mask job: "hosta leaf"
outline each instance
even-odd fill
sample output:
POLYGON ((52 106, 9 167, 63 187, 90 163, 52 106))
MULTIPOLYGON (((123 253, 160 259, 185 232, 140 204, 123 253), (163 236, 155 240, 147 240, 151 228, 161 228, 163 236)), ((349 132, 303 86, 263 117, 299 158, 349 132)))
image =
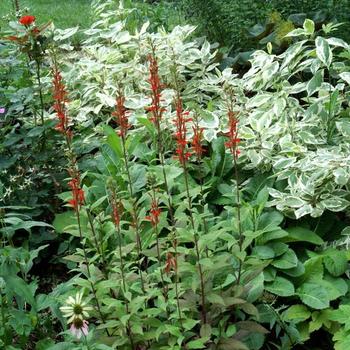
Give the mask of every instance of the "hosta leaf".
POLYGON ((277 295, 285 297, 294 295, 295 291, 294 286, 290 281, 282 277, 278 276, 272 283, 268 284, 266 284, 265 289, 270 292, 277 295))
POLYGON ((306 282, 297 289, 297 293, 303 303, 315 309, 324 309, 329 307, 329 299, 327 291, 324 287, 317 283, 306 282))

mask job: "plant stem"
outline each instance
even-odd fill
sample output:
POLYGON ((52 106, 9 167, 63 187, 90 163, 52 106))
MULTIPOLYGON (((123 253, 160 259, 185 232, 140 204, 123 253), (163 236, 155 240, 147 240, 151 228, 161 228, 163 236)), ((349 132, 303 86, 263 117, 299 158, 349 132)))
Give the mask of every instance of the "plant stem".
POLYGON ((188 178, 188 171, 187 167, 186 162, 183 162, 183 166, 185 182, 187 198, 188 201, 189 211, 190 220, 194 236, 195 249, 196 253, 198 269, 199 273, 201 289, 201 300, 203 324, 207 324, 207 319, 205 303, 205 295, 204 276, 202 268, 200 261, 201 257, 200 258, 199 244, 198 240, 197 235, 195 232, 195 227, 194 220, 192 212, 192 201, 190 196, 188 178))
POLYGON ((42 91, 41 74, 40 64, 39 60, 35 60, 36 64, 36 75, 38 84, 41 109, 40 113, 41 123, 43 126, 44 124, 44 104, 42 91))
POLYGON ((140 278, 142 292, 145 293, 144 281, 143 279, 140 259, 141 259, 142 246, 141 241, 138 221, 137 212, 137 206, 132 187, 132 183, 129 165, 127 152, 126 149, 126 142, 125 137, 123 134, 121 138, 122 140, 123 155, 124 159, 125 167, 128 179, 128 183, 129 191, 132 202, 133 211, 132 215, 136 233, 136 242, 138 259, 137 260, 138 267, 140 278))
MULTIPOLYGON (((79 209, 79 207, 76 211, 77 222, 78 222, 79 235, 83 251, 84 258, 87 270, 87 273, 96 304, 98 312, 100 316, 103 323, 105 323, 105 319, 101 311, 100 303, 99 302, 96 294, 96 290, 94 285, 91 279, 91 273, 86 251, 85 243, 83 239, 81 224, 79 209)), ((106 332, 109 337, 110 335, 107 328, 106 332)))
MULTIPOLYGON (((118 238, 118 244, 120 263, 120 268, 122 280, 122 287, 124 296, 125 298, 126 290, 126 285, 124 267, 124 261, 122 253, 122 237, 121 232, 120 225, 115 224, 116 229, 118 238)), ((126 330, 127 334, 129 338, 132 350, 136 349, 135 348, 131 329, 130 322, 128 319, 126 330)), ((126 297, 125 300, 125 304, 126 314, 129 314, 129 302, 126 297)))
MULTIPOLYGON (((235 153, 234 158, 234 173, 236 184, 236 191, 237 211, 237 219, 239 235, 239 250, 241 254, 242 252, 243 240, 243 236, 241 220, 241 210, 240 212, 241 206, 240 196, 239 183, 238 169, 237 160, 237 156, 235 153)), ((242 261, 240 257, 239 259, 239 265, 238 270, 237 285, 241 284, 240 283, 241 276, 242 272, 242 261)))
POLYGON ((167 195, 168 207, 170 218, 171 230, 174 235, 174 240, 175 262, 176 267, 175 270, 175 293, 179 319, 182 328, 182 314, 180 305, 179 288, 179 277, 177 269, 178 263, 177 236, 176 234, 175 221, 172 205, 172 198, 168 184, 167 176, 165 168, 165 164, 162 137, 161 131, 160 124, 158 119, 155 119, 159 122, 156 122, 157 137, 158 151, 158 157, 161 165, 166 195, 167 195))

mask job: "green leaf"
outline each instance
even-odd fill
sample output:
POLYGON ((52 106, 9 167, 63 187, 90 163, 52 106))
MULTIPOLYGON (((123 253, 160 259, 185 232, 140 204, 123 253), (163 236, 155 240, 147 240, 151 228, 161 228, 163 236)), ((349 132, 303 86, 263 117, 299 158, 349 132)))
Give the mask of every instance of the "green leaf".
POLYGON ((329 307, 329 300, 327 291, 324 287, 317 283, 307 282, 300 286, 297 290, 297 295, 299 296, 303 303, 315 309, 324 309, 329 307))
POLYGON ((200 336, 203 338, 210 338, 212 333, 212 329, 210 325, 208 324, 203 324, 201 327, 200 332, 200 336))
POLYGON ((190 341, 190 342, 186 344, 186 348, 189 349, 201 349, 206 348, 205 342, 206 343, 208 340, 208 338, 201 338, 199 339, 190 341))
POLYGON ((288 308, 283 314, 283 320, 286 321, 291 321, 295 323, 298 323, 306 320, 311 317, 311 313, 309 310, 306 306, 301 304, 296 304, 298 305, 293 305, 288 308))
POLYGON ((325 268, 329 271, 330 274, 337 277, 343 274, 347 271, 348 267, 347 256, 345 251, 343 251, 335 249, 332 249, 325 252, 324 261, 325 268))
POLYGON ((274 294, 285 297, 294 295, 295 291, 294 286, 290 281, 285 278, 281 277, 278 276, 272 283, 268 284, 266 284, 265 289, 274 294))
POLYGON ((280 269, 290 269, 296 267, 298 264, 298 259, 296 255, 293 250, 290 249, 282 255, 277 259, 275 259, 272 263, 273 266, 280 269))
POLYGON ((333 56, 329 44, 326 39, 323 38, 319 36, 316 39, 315 43, 316 45, 316 53, 318 58, 328 67, 331 65, 332 60, 333 56))
POLYGON ((120 138, 117 134, 115 130, 109 126, 105 125, 104 124, 103 130, 104 128, 104 131, 107 136, 107 143, 115 153, 116 154, 118 158, 123 158, 123 148, 122 143, 120 138))
POLYGON ((341 79, 345 81, 349 86, 350 84, 350 72, 342 72, 344 73, 340 73, 339 75, 341 79))
POLYGON ((335 300, 343 296, 347 293, 348 289, 347 283, 341 278, 334 278, 330 276, 326 276, 324 280, 319 281, 320 285, 321 285, 326 289, 328 293, 328 297, 330 301, 335 300))
POLYGON ((19 297, 21 299, 22 303, 22 304, 27 303, 29 303, 36 311, 36 301, 35 301, 33 293, 29 285, 21 278, 17 276, 4 276, 4 277, 6 284, 6 288, 10 293, 15 295, 19 297))
POLYGON ((271 248, 267 246, 255 246, 252 250, 252 255, 255 256, 256 256, 261 259, 270 259, 274 257, 275 255, 274 250, 271 248))
POLYGON ((232 339, 220 339, 219 344, 218 342, 217 349, 220 350, 249 350, 249 349, 245 344, 238 340, 234 339, 230 338, 232 339))
MULTIPOLYGON (((56 214, 53 224, 54 229, 59 233, 69 233, 77 237, 79 237, 79 233, 77 227, 77 221, 76 214, 72 211, 67 211, 67 212, 56 214)), ((80 215, 81 222, 81 226, 84 233, 88 230, 87 225, 88 221, 86 215, 80 215)))
POLYGON ((320 238, 317 234, 310 230, 303 227, 292 227, 285 229, 288 233, 288 237, 284 238, 282 242, 307 242, 312 243, 316 245, 320 245, 324 243, 324 242, 321 237, 320 238))
POLYGON ((340 305, 338 309, 336 310, 331 311, 329 315, 329 319, 333 321, 340 322, 338 323, 345 324, 350 323, 350 317, 349 319, 350 311, 350 305, 340 305))
POLYGON ((309 19, 306 19, 304 22, 303 27, 304 31, 309 35, 312 35, 314 33, 315 29, 315 25, 313 21, 309 19))
POLYGON ((312 78, 307 84, 306 88, 308 96, 310 96, 314 94, 321 86, 323 82, 323 70, 320 70, 316 72, 316 73, 312 78))

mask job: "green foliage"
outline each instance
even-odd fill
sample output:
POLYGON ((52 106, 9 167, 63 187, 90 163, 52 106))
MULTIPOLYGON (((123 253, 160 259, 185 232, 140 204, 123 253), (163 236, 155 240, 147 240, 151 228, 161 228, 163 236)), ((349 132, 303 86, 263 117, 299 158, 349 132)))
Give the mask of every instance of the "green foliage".
MULTIPOLYGON (((349 336, 348 313, 349 285, 347 281, 349 254, 342 248, 349 246, 349 135, 348 114, 349 90, 348 43, 329 35, 337 26, 330 24, 318 29, 318 23, 308 19, 294 28, 274 11, 270 18, 274 23, 274 41, 290 47, 280 54, 270 46, 253 54, 249 71, 240 78, 229 69, 219 70, 214 49, 204 38, 193 39, 194 26, 176 26, 177 19, 165 20, 166 13, 174 10, 169 2, 157 6, 140 3, 134 8, 111 1, 95 1, 93 7, 95 23, 85 31, 86 40, 76 52, 69 42, 78 29, 56 30, 50 27, 50 46, 44 46, 40 55, 43 104, 33 74, 36 55, 7 43, 3 46, 2 59, 11 64, 0 71, 3 77, 1 102, 8 112, 2 122, 1 167, 2 175, 0 192, 6 205, 1 210, 0 286, 1 308, 0 346, 8 350, 15 348, 59 349, 257 349, 292 349, 303 343, 311 349, 320 333, 335 343, 316 344, 325 348, 347 349, 349 336), (56 115, 49 92, 52 60, 62 67, 62 78, 70 98, 63 101, 71 135, 54 131, 56 115), (82 319, 91 321, 81 340, 73 327, 81 328, 82 319), (202 133, 200 157, 194 137, 196 126, 202 133), (46 286, 43 276, 47 266, 55 272, 46 286), (33 187, 19 188, 30 173, 33 187), (42 106, 44 112, 41 124, 33 117, 42 106), (185 131, 178 129, 181 117, 185 119, 185 131), (182 155, 181 146, 191 155, 182 155), (77 190, 83 198, 74 197, 77 190)), ((231 3, 212 3, 214 17, 231 3)), ((243 0, 236 6, 249 6, 243 0)), ((254 27, 256 37, 261 28, 254 27)))

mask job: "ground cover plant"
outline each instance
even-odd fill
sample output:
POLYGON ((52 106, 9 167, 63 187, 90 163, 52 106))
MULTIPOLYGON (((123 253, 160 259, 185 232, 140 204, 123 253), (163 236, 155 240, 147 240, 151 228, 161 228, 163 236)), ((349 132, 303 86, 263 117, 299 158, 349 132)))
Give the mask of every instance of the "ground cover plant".
POLYGON ((275 53, 270 43, 265 50, 255 49, 246 73, 238 75, 230 67, 223 69, 217 45, 195 35, 196 28, 179 19, 163 20, 163 11, 173 11, 167 5, 130 4, 109 0, 92 2, 93 23, 82 32, 78 48, 74 41, 78 28, 59 29, 33 12, 17 13, 1 35, 1 130, 0 193, 1 197, 0 344, 5 350, 24 349, 134 349, 348 349, 350 342, 349 321, 349 180, 350 176, 349 141, 350 133, 349 104, 349 43, 336 37, 338 25, 329 23, 319 28, 310 18, 287 33, 288 49, 275 53))

